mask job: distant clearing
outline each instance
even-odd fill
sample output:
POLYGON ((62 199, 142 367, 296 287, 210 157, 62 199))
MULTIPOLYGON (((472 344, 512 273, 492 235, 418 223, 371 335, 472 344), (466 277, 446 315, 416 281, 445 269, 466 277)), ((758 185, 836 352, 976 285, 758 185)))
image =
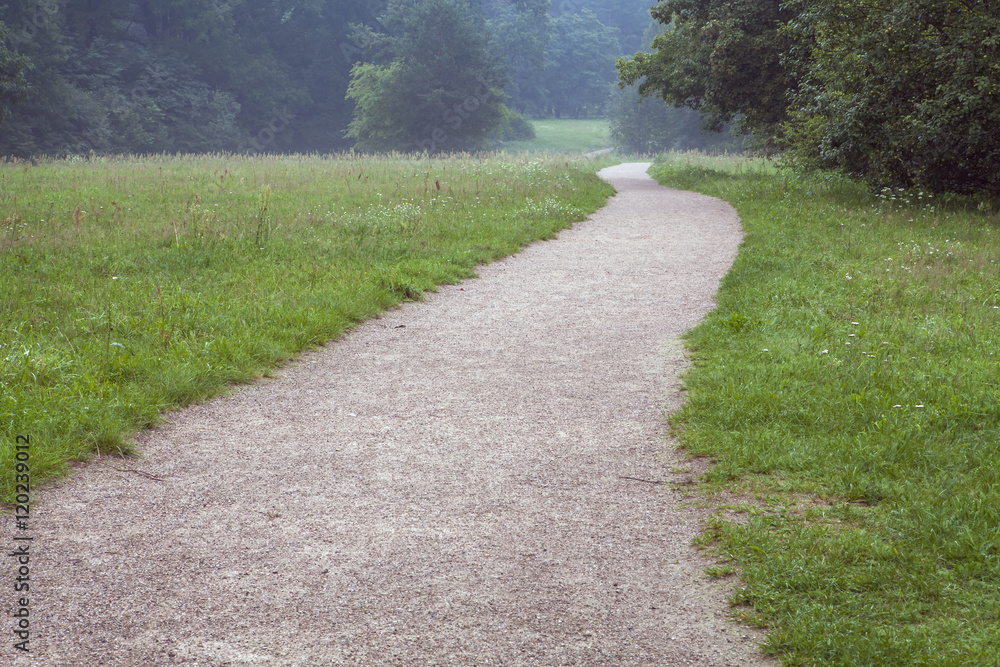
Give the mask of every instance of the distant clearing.
POLYGON ((604 119, 549 119, 531 121, 536 131, 536 138, 531 141, 515 141, 505 142, 504 149, 511 152, 546 152, 569 153, 585 153, 611 147, 608 121, 604 119))

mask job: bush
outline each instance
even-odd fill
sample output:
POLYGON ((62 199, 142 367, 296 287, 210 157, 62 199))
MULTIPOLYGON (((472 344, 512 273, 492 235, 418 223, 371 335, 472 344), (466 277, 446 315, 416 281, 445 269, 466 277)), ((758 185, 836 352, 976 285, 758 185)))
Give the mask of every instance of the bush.
POLYGON ((505 128, 503 135, 503 141, 529 141, 536 138, 535 128, 527 118, 515 111, 510 110, 508 116, 509 127, 505 128))

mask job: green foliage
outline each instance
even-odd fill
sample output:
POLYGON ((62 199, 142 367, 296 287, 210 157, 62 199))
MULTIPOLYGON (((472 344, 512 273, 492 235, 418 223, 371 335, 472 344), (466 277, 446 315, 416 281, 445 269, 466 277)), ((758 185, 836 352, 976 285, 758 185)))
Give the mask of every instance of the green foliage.
POLYGON ((64 0, 29 0, 6 8, 11 49, 30 59, 36 67, 26 76, 35 93, 28 101, 14 105, 9 122, 0 128, 0 154, 21 156, 132 152, 261 151, 331 151, 349 146, 342 134, 351 114, 345 94, 351 69, 361 48, 349 39, 349 23, 367 21, 380 4, 353 0, 318 0, 308 3, 243 0, 221 3, 211 0, 173 0, 166 2, 111 0, 87 3, 64 0))
POLYGON ((510 111, 508 115, 508 119, 507 128, 504 133, 503 141, 529 141, 536 138, 536 132, 534 126, 527 118, 516 112, 510 111))
POLYGON ((65 472, 68 461, 96 453, 128 453, 132 434, 157 423, 160 413, 217 395, 230 382, 249 381, 302 350, 335 338, 358 322, 438 285, 471 276, 476 266, 514 252, 535 239, 546 238, 604 204, 612 189, 593 175, 599 164, 566 159, 454 157, 434 161, 394 157, 230 157, 43 160, 38 167, 0 163, 0 352, 0 493, 9 502, 14 488, 11 460, 15 434, 31 435, 34 482, 65 472))
POLYGON ((663 0, 652 11, 652 16, 668 29, 652 42, 653 53, 637 52, 633 58, 618 60, 618 73, 622 85, 639 84, 639 93, 645 97, 657 95, 673 106, 685 106, 704 114, 706 128, 720 132, 727 123, 738 121, 738 130, 754 133, 765 147, 778 134, 781 124, 787 119, 788 95, 797 88, 797 77, 783 64, 782 57, 796 46, 793 38, 780 28, 796 15, 780 0, 663 0))
POLYGON ((211 88, 198 81, 195 70, 186 60, 165 54, 154 57, 143 51, 136 53, 115 44, 96 39, 85 51, 68 44, 57 58, 59 38, 53 33, 54 42, 45 42, 40 36, 33 46, 34 54, 49 53, 49 57, 32 55, 41 62, 29 78, 37 93, 15 109, 9 122, 0 128, 0 143, 8 153, 20 156, 136 152, 146 153, 163 151, 194 152, 208 149, 235 150, 240 147, 240 133, 235 120, 240 107, 231 95, 211 88))
POLYGON ((534 6, 518 8, 515 3, 499 0, 492 3, 488 13, 487 24, 494 37, 495 51, 505 62, 510 80, 506 90, 509 106, 521 113, 537 113, 546 106, 547 90, 545 86, 544 73, 551 45, 552 22, 547 12, 549 3, 545 1, 533 2, 534 6))
POLYGON ((650 6, 654 3, 650 0, 552 0, 550 12, 554 18, 587 10, 592 13, 603 25, 615 30, 623 49, 622 53, 627 53, 642 48, 643 36, 650 19, 650 6))
MULTIPOLYGON (((613 144, 621 150, 639 154, 645 154, 668 151, 700 150, 714 152, 741 150, 743 142, 734 138, 726 125, 721 132, 712 133, 701 130, 701 115, 691 109, 674 107, 666 104, 659 99, 643 98, 639 93, 637 83, 625 87, 617 86, 612 92, 607 105, 607 111, 613 144)), ((663 31, 657 29, 658 24, 652 23, 647 33, 643 48, 650 48, 652 41, 663 31)))
POLYGON ((10 106, 22 101, 27 97, 29 90, 28 82, 25 75, 31 64, 28 59, 13 52, 6 47, 9 32, 4 22, 0 20, 0 123, 6 116, 10 106))
POLYGON ((491 31, 495 37, 496 51, 505 61, 511 80, 506 89, 509 107, 534 118, 554 117, 557 111, 562 116, 601 115, 605 96, 603 82, 609 81, 613 61, 623 53, 622 48, 633 50, 639 48, 644 31, 649 22, 649 4, 647 0, 552 0, 532 0, 528 3, 508 0, 483 0, 482 5, 491 31), (574 84, 583 84, 584 90, 575 90, 574 84))
POLYGON ((741 617, 770 628, 765 650, 780 655, 788 665, 993 665, 1000 636, 1000 446, 1000 372, 996 341, 1000 313, 999 219, 987 200, 929 196, 923 190, 873 193, 837 174, 795 175, 745 161, 724 163, 689 157, 661 163, 653 172, 662 183, 721 197, 736 206, 747 236, 717 298, 718 309, 687 336, 696 362, 684 379, 688 401, 673 421, 685 450, 717 461, 708 476, 709 487, 750 496, 754 511, 740 521, 714 520, 707 534, 720 557, 739 567, 745 586, 732 598, 741 617))
POLYGON ((386 66, 364 63, 355 64, 346 96, 355 104, 354 118, 348 128, 347 136, 355 138, 359 149, 377 152, 398 149, 406 150, 412 147, 415 140, 412 128, 405 123, 409 110, 406 99, 401 93, 406 83, 406 73, 402 62, 394 62, 386 66))
POLYGON ((236 121, 240 106, 231 95, 205 84, 187 57, 167 50, 160 51, 122 40, 118 26, 129 9, 124 3, 106 3, 100 11, 85 12, 79 4, 48 1, 28 4, 17 12, 17 21, 30 27, 30 38, 18 39, 18 47, 37 64, 29 79, 36 94, 15 108, 9 123, 0 128, 0 151, 17 156, 129 152, 175 151, 180 152, 214 149, 235 150, 242 143, 236 121))
MULTIPOLYGON (((265 8, 255 12, 256 22, 246 33, 267 35, 269 47, 293 82, 297 101, 280 97, 265 101, 247 122, 254 150, 310 152, 331 152, 349 148, 353 142, 343 136, 351 117, 352 106, 346 96, 352 68, 362 55, 362 45, 353 38, 353 25, 377 25, 376 15, 386 4, 381 0, 324 0, 319 1, 287 3, 277 8, 281 18, 276 17, 265 8), (272 136, 270 123, 278 120, 276 133, 272 136), (275 110, 290 118, 286 121, 276 118, 275 110)), ((245 115, 249 107, 242 102, 245 115)))
POLYGON ((644 99, 638 94, 637 86, 633 85, 613 91, 607 107, 613 145, 626 152, 645 154, 667 151, 701 150, 709 152, 717 152, 740 149, 741 142, 733 138, 727 127, 722 132, 712 133, 702 130, 702 116, 691 109, 671 107, 658 99, 644 99))
MULTIPOLYGON (((26 0, 6 6, 3 17, 9 29, 7 53, 35 66, 32 71, 15 70, 10 56, 0 57, 10 67, 0 79, 8 85, 9 122, 0 129, 0 154, 14 156, 217 151, 260 152, 328 152, 350 148, 354 142, 345 134, 354 112, 354 100, 346 97, 353 67, 367 51, 367 62, 384 68, 390 65, 389 49, 403 46, 416 2, 395 2, 391 13, 383 0, 210 0, 128 1, 26 0), (35 94, 25 102, 23 85, 15 82, 21 74, 35 94), (387 37, 380 46, 365 38, 377 35, 387 37)), ((467 141, 464 132, 477 133, 465 106, 486 105, 477 118, 503 122, 499 102, 530 116, 599 114, 609 63, 621 53, 599 41, 620 28, 624 42, 637 41, 649 17, 644 0, 557 0, 473 0, 467 14, 477 33, 477 48, 487 53, 483 77, 491 91, 483 98, 464 81, 452 88, 467 91, 451 96, 449 121, 442 117, 419 142, 431 150, 434 130, 446 133, 447 150, 490 145, 490 141, 467 141), (588 17, 583 33, 573 26, 588 17), (554 35, 554 15, 562 27, 554 35)), ((428 44, 418 55, 428 58, 438 44, 428 44)), ((442 16, 454 11, 453 3, 443 3, 442 16)), ((405 81, 413 89, 431 81, 405 81)), ((423 91, 429 99, 437 89, 423 91)))
POLYGON ((669 29, 652 44, 657 51, 618 62, 622 85, 638 83, 642 95, 658 94, 671 104, 688 106, 705 114, 707 126, 719 129, 724 121, 737 120, 737 128, 751 131, 766 151, 785 150, 790 163, 804 169, 832 169, 877 187, 918 187, 934 192, 1000 194, 1000 135, 993 130, 1000 119, 1000 19, 993 3, 959 0, 875 0, 859 3, 852 0, 782 1, 663 0, 652 14, 669 29))
POLYGON ((992 2, 906 0, 898 2, 875 0, 861 4, 840 0, 797 2, 801 16, 786 31, 812 48, 788 55, 805 74, 806 83, 796 95, 790 140, 792 161, 806 167, 836 169, 876 187, 917 187, 936 192, 987 192, 1000 195, 1000 135, 995 131, 1000 119, 1000 15, 992 2))
POLYGON ((489 35, 484 24, 472 13, 464 0, 399 0, 390 4, 383 22, 390 33, 367 31, 361 35, 370 56, 376 61, 355 66, 347 95, 355 104, 354 116, 346 133, 362 151, 426 151, 432 154, 443 151, 464 151, 489 148, 499 140, 508 118, 503 91, 506 80, 500 60, 489 51, 489 35))
POLYGON ((577 13, 565 14, 554 20, 552 44, 544 80, 548 92, 545 111, 557 118, 566 116, 576 118, 603 115, 608 89, 615 78, 613 62, 620 49, 616 30, 602 24, 594 14, 586 8, 577 13))

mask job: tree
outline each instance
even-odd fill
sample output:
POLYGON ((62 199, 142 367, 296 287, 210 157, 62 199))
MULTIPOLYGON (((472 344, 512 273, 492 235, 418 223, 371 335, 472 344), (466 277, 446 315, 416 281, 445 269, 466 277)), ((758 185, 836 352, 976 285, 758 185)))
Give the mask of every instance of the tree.
POLYGON ((376 0, 22 0, 4 6, 3 17, 13 29, 7 40, 9 51, 29 59, 33 68, 24 75, 34 94, 28 100, 15 105, 0 131, 0 154, 13 155, 128 152, 261 151, 328 151, 347 148, 351 143, 342 136, 352 113, 345 96, 351 69, 361 48, 350 40, 350 24, 368 22, 383 3, 376 0))
MULTIPOLYGON (((637 83, 624 87, 614 86, 607 107, 612 140, 619 149, 636 153, 653 153, 662 151, 699 150, 711 151, 742 150, 742 142, 731 135, 728 126, 721 132, 714 133, 701 130, 701 115, 689 108, 678 108, 665 104, 660 98, 644 98, 639 94, 637 83)), ((661 24, 654 22, 648 26, 642 45, 644 49, 650 49, 653 40, 665 29, 661 24)))
POLYGON ((578 117, 603 113, 609 85, 615 80, 614 59, 620 53, 616 30, 601 23, 592 11, 584 9, 577 13, 564 14, 555 19, 550 57, 545 80, 547 85, 549 109, 556 118, 567 116, 578 117))
MULTIPOLYGON (((377 0, 296 0, 287 8, 281 8, 281 15, 261 22, 261 27, 275 56, 285 65, 285 73, 302 93, 297 101, 283 100, 272 106, 280 111, 295 115, 274 139, 268 150, 291 150, 303 152, 329 152, 347 149, 354 143, 343 135, 352 116, 353 106, 346 97, 352 68, 363 56, 362 45, 354 38, 352 26, 377 25, 377 16, 384 8, 384 3, 377 0)), ((272 119, 271 108, 266 106, 264 119, 257 118, 252 131, 257 144, 270 138, 269 127, 262 123, 272 119)))
POLYGON ((9 50, 6 45, 9 32, 5 24, 0 20, 0 122, 5 118, 11 106, 26 99, 29 89, 25 73, 32 66, 28 59, 9 50))
POLYGON ((808 51, 788 54, 805 73, 805 85, 796 93, 789 134, 792 161, 802 166, 835 169, 878 187, 919 187, 933 191, 1000 193, 1000 45, 1000 13, 995 2, 973 0, 868 0, 862 4, 852 0, 797 0, 800 19, 789 27, 799 42, 812 45, 808 51))
POLYGON ((18 28, 9 37, 12 47, 31 60, 33 67, 25 76, 33 92, 30 98, 13 107, 6 122, 0 126, 0 145, 5 153, 25 157, 42 153, 65 154, 79 147, 84 151, 82 133, 86 131, 96 141, 87 143, 90 147, 109 135, 106 118, 96 97, 80 89, 73 80, 79 71, 86 68, 73 43, 65 37, 64 16, 58 3, 27 2, 5 8, 5 20, 18 28))
MULTIPOLYGON (((232 0, 223 3, 216 0, 142 0, 135 4, 145 30, 159 49, 169 50, 174 59, 184 61, 192 66, 194 79, 209 90, 208 95, 222 94, 233 97, 237 105, 238 121, 245 143, 273 120, 276 111, 295 115, 292 110, 308 101, 308 95, 303 85, 294 78, 287 63, 276 55, 276 43, 286 40, 294 42, 296 36, 285 33, 284 26, 297 4, 289 0, 232 0)), ((266 148, 276 152, 289 143, 291 132, 283 132, 270 138, 273 143, 266 148)))
POLYGON ((366 30, 359 37, 373 61, 355 65, 347 95, 355 104, 355 111, 346 135, 356 140, 358 149, 369 151, 425 151, 429 152, 474 150, 489 147, 499 137, 508 117, 503 89, 507 82, 500 58, 491 52, 489 37, 481 16, 474 16, 465 0, 393 0, 381 22, 389 32, 366 30))
POLYGON ((14 108, 9 121, 0 127, 0 152, 24 157, 42 154, 57 156, 75 153, 158 152, 188 152, 238 149, 243 140, 235 119, 240 107, 232 94, 206 84, 202 71, 192 63, 185 47, 172 50, 166 42, 156 42, 142 24, 130 20, 142 7, 123 0, 84 2, 46 0, 20 4, 6 14, 26 29, 18 45, 35 65, 28 78, 35 92, 30 99, 14 108))
POLYGON ((487 24, 497 46, 496 53, 503 58, 508 70, 510 79, 506 91, 508 98, 508 106, 522 113, 539 113, 547 104, 548 91, 545 86, 544 75, 549 56, 552 28, 552 22, 547 12, 549 5, 548 0, 533 0, 531 5, 505 0, 494 0, 487 12, 487 24))
POLYGON ((650 10, 653 0, 552 0, 551 11, 553 16, 558 17, 563 15, 579 13, 585 9, 591 11, 603 25, 617 29, 618 38, 623 49, 622 53, 615 54, 615 57, 644 48, 643 37, 650 20, 650 10))
POLYGON ((658 95, 671 105, 688 107, 704 114, 706 128, 718 131, 735 120, 739 130, 754 133, 766 145, 777 135, 788 118, 790 96, 798 87, 798 72, 784 65, 784 56, 797 48, 797 37, 783 30, 785 24, 795 19, 798 12, 785 7, 785 0, 662 0, 652 11, 653 18, 669 28, 652 42, 653 53, 637 52, 633 58, 617 61, 621 85, 639 84, 640 95, 647 96, 658 95))

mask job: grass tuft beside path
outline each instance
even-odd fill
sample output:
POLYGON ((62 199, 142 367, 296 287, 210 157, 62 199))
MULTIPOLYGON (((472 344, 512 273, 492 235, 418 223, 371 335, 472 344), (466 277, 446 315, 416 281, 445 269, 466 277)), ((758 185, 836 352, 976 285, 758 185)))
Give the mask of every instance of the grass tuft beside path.
MULTIPOLYGON (((871 192, 833 177, 797 178, 747 161, 715 161, 672 156, 654 168, 660 183, 720 197, 736 207, 746 231, 745 243, 719 294, 717 310, 687 336, 696 364, 686 377, 687 405, 672 419, 687 452, 718 461, 707 478, 709 491, 744 496, 714 521, 704 539, 743 573, 745 584, 735 599, 740 616, 770 629, 766 650, 781 655, 788 665, 995 665, 1000 644, 1000 233, 1000 218, 987 201, 933 198, 921 192, 871 192)), ((723 576, 734 568, 722 565, 712 572, 723 576)))
POLYGON ((229 383, 250 381, 302 350, 332 340, 357 323, 441 283, 452 283, 473 275, 474 266, 512 253, 531 241, 548 238, 603 205, 613 190, 594 175, 600 162, 525 156, 485 158, 262 157, 209 156, 59 161, 35 166, 0 164, 0 472, 0 499, 12 501, 15 488, 15 436, 30 436, 32 483, 63 473, 69 461, 101 453, 129 453, 133 433, 156 424, 161 413, 216 395, 229 383))

